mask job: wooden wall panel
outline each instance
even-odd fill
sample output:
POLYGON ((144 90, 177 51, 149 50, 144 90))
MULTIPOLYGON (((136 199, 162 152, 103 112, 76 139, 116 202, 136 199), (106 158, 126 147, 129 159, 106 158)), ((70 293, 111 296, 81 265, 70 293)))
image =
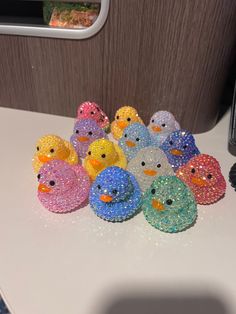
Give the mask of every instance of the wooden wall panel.
POLYGON ((111 6, 107 22, 99 34, 87 40, 80 41, 12 36, 0 35, 0 105, 63 115, 74 116, 79 102, 91 99, 101 104, 112 118, 116 109, 123 104, 130 104, 136 106, 147 123, 151 114, 160 109, 166 109, 172 111, 180 121, 183 127, 196 132, 202 132, 214 126, 219 108, 221 95, 233 52, 236 30, 236 2, 232 0, 178 0, 111 0, 111 6))

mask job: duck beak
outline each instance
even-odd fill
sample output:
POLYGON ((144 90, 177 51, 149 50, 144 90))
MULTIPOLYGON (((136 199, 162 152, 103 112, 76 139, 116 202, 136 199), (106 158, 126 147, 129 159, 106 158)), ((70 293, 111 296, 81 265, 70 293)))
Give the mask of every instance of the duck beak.
POLYGON ((172 149, 171 151, 170 149, 170 153, 173 155, 178 156, 182 156, 183 154, 184 153, 180 150, 176 149, 172 149))
POLYGON ((51 191, 51 189, 45 185, 43 184, 39 184, 38 189, 39 192, 42 192, 47 193, 51 191))
POLYGON ((88 161, 90 162, 90 163, 93 167, 94 168, 97 170, 101 170, 103 168, 103 164, 99 161, 95 159, 92 159, 88 161))
POLYGON ((125 142, 128 147, 134 147, 137 145, 132 141, 127 141, 125 142))
POLYGON ((145 175, 151 176, 155 176, 157 173, 157 171, 151 169, 147 169, 143 171, 145 175))
POLYGON ((153 126, 152 129, 154 132, 160 132, 162 130, 160 126, 153 126))
POLYGON ((118 121, 117 124, 120 129, 123 129, 127 127, 128 125, 129 124, 123 121, 118 121))
POLYGON ((40 162, 45 163, 51 160, 52 158, 45 155, 38 155, 38 158, 40 162))
POLYGON ((158 210, 159 211, 165 210, 165 208, 163 204, 158 200, 153 199, 152 202, 152 207, 158 210))
POLYGON ((192 183, 200 187, 203 187, 208 185, 206 181, 207 180, 205 180, 201 178, 192 177, 191 180, 192 183))
POLYGON ((112 201, 114 199, 112 197, 108 195, 103 194, 100 196, 100 200, 106 203, 108 203, 112 201))
POLYGON ((85 142, 89 141, 89 138, 84 136, 80 136, 82 137, 77 137, 77 140, 81 142, 85 142))

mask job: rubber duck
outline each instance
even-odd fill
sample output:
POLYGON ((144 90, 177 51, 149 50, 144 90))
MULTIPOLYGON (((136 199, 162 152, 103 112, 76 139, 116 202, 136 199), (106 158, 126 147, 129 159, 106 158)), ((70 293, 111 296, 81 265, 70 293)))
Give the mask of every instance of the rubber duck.
POLYGON ((175 175, 172 167, 169 163, 165 154, 161 149, 153 146, 149 146, 144 148, 140 150, 134 158, 129 161, 127 168, 128 172, 129 171, 134 175, 138 182, 143 193, 149 188, 152 183, 158 176, 169 175, 175 175))
POLYGON ((177 170, 176 175, 184 182, 189 186, 193 193, 198 204, 209 204, 213 203, 217 201, 225 194, 226 186, 226 182, 222 174, 219 162, 212 156, 205 154, 200 154, 190 159, 185 165, 184 165, 177 170))
POLYGON ((77 113, 77 120, 86 119, 91 119, 95 120, 100 127, 106 131, 109 129, 110 123, 108 116, 105 113, 98 104, 94 102, 87 101, 82 103, 78 106, 77 113))
POLYGON ((130 106, 124 106, 122 107, 116 111, 115 118, 111 125, 111 132, 113 136, 116 140, 120 139, 122 135, 125 128, 129 125, 133 123, 138 122, 142 124, 144 124, 142 120, 139 116, 136 109, 130 106))
POLYGON ((64 160, 68 163, 72 165, 74 164, 78 164, 79 161, 78 156, 74 148, 71 143, 55 135, 45 135, 38 140, 36 146, 36 152, 32 160, 33 168, 36 174, 44 163, 55 159, 64 160))
POLYGON ((128 161, 135 157, 138 151, 143 148, 147 146, 150 146, 152 142, 151 137, 148 130, 146 126, 139 123, 134 123, 125 128, 123 134, 118 143, 119 145, 123 150, 125 154, 128 161))
POLYGON ((179 124, 175 119, 175 118, 172 113, 171 113, 167 111, 157 111, 151 118, 148 127, 150 133, 154 144, 158 146, 160 146, 165 140, 169 134, 176 130, 180 129, 180 125, 179 124))
POLYGON ((77 153, 79 157, 84 158, 86 157, 87 151, 90 144, 97 139, 102 138, 107 138, 107 136, 105 132, 94 120, 90 119, 82 119, 84 120, 77 121, 75 124, 73 134, 70 139, 70 141, 77 153))
POLYGON ((175 233, 184 230, 189 227, 195 222, 197 215, 197 205, 194 197, 189 187, 176 176, 159 176, 152 184, 148 190, 144 194, 142 207, 145 218, 152 226, 164 232, 175 233))
POLYGON ((175 171, 182 165, 187 163, 190 159, 196 155, 201 154, 196 146, 194 137, 191 133, 185 130, 178 130, 173 132, 166 138, 166 139, 160 147, 165 153, 169 162, 172 166, 175 171))
POLYGON ((110 166, 117 166, 122 168, 126 168, 127 164, 126 158, 121 148, 116 144, 106 139, 99 139, 90 144, 88 151, 86 159, 85 157, 84 164, 86 169, 93 181, 99 173, 106 168, 110 166))
POLYGON ((43 206, 49 210, 53 212, 64 213, 77 209, 83 205, 88 197, 89 193, 90 185, 90 180, 88 175, 84 168, 80 165, 70 165, 66 162, 62 160, 51 160, 43 165, 40 169, 38 176, 39 183, 38 190, 38 197, 43 206))
POLYGON ((96 215, 105 220, 115 222, 120 222, 127 219, 132 217, 139 209, 141 205, 142 200, 141 195, 141 191, 137 182, 134 176, 127 171, 115 166, 109 167, 102 171, 97 177, 91 188, 89 199, 92 208, 96 215))

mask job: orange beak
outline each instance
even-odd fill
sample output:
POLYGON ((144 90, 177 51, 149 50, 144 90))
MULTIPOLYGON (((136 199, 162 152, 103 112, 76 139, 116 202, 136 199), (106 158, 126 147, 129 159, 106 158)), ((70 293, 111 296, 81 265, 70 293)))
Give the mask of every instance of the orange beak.
POLYGON ((112 201, 114 199, 112 197, 108 195, 103 194, 100 196, 100 200, 106 203, 108 203, 112 201))
POLYGON ((207 181, 201 178, 192 177, 191 180, 192 183, 200 187, 203 187, 208 185, 207 181))
POLYGON ((89 141, 89 138, 84 136, 80 136, 82 137, 77 137, 77 140, 81 142, 85 142, 89 141))
POLYGON ((151 176, 155 176, 157 173, 157 171, 151 169, 147 169, 143 171, 145 175, 151 176))
POLYGON ((123 129, 127 127, 128 125, 129 124, 123 121, 118 121, 117 124, 120 129, 123 129))
POLYGON ((160 132, 162 130, 161 127, 157 126, 153 126, 152 129, 154 132, 160 132))
POLYGON ((38 189, 38 191, 42 192, 47 193, 51 191, 51 188, 50 188, 43 184, 39 184, 38 189))
POLYGON ((103 164, 99 161, 95 159, 90 159, 92 160, 89 160, 90 163, 93 167, 94 168, 97 170, 99 170, 103 168, 103 164))
POLYGON ((128 147, 134 147, 137 145, 133 142, 131 141, 127 141, 125 142, 128 147))
POLYGON ((38 155, 38 158, 40 162, 45 163, 51 160, 52 158, 49 157, 45 155, 38 155))
POLYGON ((154 199, 152 201, 152 207, 158 210, 159 211, 165 210, 165 208, 163 204, 161 202, 154 199))
POLYGON ((180 150, 176 149, 172 149, 171 151, 170 149, 170 153, 173 155, 178 156, 182 156, 183 154, 184 153, 180 150))

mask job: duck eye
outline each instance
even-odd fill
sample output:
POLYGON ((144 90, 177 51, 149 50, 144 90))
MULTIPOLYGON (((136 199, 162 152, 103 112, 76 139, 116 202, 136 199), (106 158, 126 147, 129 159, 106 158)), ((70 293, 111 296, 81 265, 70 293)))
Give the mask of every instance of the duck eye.
POLYGON ((141 139, 137 138, 136 137, 136 141, 139 141, 141 139))
POLYGON ((90 135, 94 134, 90 131, 90 132, 87 133, 90 135))
POLYGON ((76 130, 77 135, 79 132, 79 130, 76 130))
POLYGON ((183 147, 185 149, 189 146, 185 144, 183 147))
POLYGON ((167 201, 166 199, 166 204, 169 205, 170 205, 174 202, 170 199, 168 199, 167 201))
POLYGON ((36 147, 37 151, 39 151, 39 146, 36 147))
POLYGON ((192 173, 195 173, 195 169, 193 167, 191 170, 192 173))
POLYGON ((92 112, 90 112, 91 115, 95 115, 94 114, 93 110, 92 112))
POLYGON ((39 174, 37 175, 38 181, 40 179, 41 175, 39 174))
POLYGON ((118 116, 117 114, 116 119, 119 119, 119 115, 118 116))
POLYGON ((49 152, 54 153, 54 149, 53 148, 49 150, 51 151, 49 152))
POLYGON ((164 127, 166 126, 166 125, 165 123, 160 126, 164 127))
POLYGON ((161 166, 161 164, 157 164, 157 168, 160 168, 161 166))
POLYGON ((142 166, 145 166, 145 162, 143 160, 141 163, 142 166))
POLYGON ((173 141, 171 139, 169 142, 170 145, 173 145, 173 141))
POLYGON ((155 194, 156 190, 154 189, 152 189, 151 192, 153 194, 155 194))
POLYGON ((112 193, 116 195, 118 192, 115 188, 112 192, 112 193))
POLYGON ((127 120, 129 123, 131 120, 131 118, 128 117, 127 120))
POLYGON ((155 121, 153 118, 151 122, 154 123, 155 121))
POLYGON ((98 184, 97 187, 100 191, 101 187, 100 184, 99 186, 98 184))
POLYGON ((207 176, 208 179, 211 179, 212 177, 211 173, 210 175, 209 173, 207 176))
POLYGON ((127 134, 125 134, 124 137, 127 138, 127 134))
POLYGON ((88 155, 91 155, 91 151, 90 152, 89 150, 88 155))
POLYGON ((104 154, 102 154, 101 157, 104 158, 107 156, 104 154))
POLYGON ((82 112, 84 111, 80 110, 80 114, 84 113, 82 112))
POLYGON ((55 184, 55 181, 52 180, 48 183, 52 186, 56 185, 55 184))

